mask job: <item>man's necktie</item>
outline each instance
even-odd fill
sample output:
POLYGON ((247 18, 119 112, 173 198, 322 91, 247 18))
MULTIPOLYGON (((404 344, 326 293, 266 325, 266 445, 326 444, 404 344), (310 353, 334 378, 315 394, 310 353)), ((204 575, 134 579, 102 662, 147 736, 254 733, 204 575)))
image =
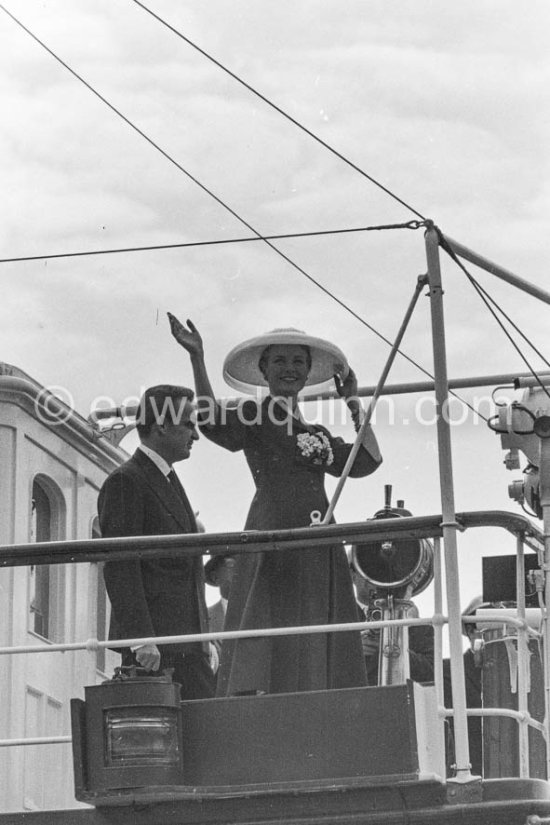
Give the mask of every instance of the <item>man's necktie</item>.
POLYGON ((171 486, 180 498, 184 499, 182 487, 178 477, 173 468, 172 467, 167 475, 167 478, 171 486))

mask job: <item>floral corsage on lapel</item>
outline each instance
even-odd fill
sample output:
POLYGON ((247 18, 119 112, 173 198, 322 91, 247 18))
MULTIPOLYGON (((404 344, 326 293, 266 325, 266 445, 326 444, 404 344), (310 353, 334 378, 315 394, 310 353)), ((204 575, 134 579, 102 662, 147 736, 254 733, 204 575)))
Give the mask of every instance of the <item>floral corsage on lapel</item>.
POLYGON ((334 457, 330 442, 326 435, 319 431, 315 433, 301 433, 297 435, 297 455, 300 462, 320 466, 329 466, 334 462, 334 457))

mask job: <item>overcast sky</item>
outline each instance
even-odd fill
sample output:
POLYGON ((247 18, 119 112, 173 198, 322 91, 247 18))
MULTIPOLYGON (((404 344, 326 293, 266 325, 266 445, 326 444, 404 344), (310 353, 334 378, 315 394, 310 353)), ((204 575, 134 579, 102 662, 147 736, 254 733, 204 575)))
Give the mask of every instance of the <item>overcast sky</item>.
MULTIPOLYGON (((520 4, 506 0, 377 0, 148 0, 148 7, 452 237, 539 286, 549 288, 549 176, 550 5, 544 0, 520 4)), ((84 416, 100 394, 120 403, 154 382, 191 383, 189 363, 170 338, 165 312, 192 318, 203 333, 216 392, 232 395, 220 376, 224 355, 239 341, 275 327, 294 326, 334 341, 348 356, 362 384, 376 384, 388 354, 388 345, 262 243, 1 264, 1 359, 23 369, 45 385, 63 387, 84 416)), ((132 0, 6 0, 5 7, 147 136, 262 235, 350 228, 408 221, 417 216, 283 118, 144 11, 132 0)), ((250 236, 251 232, 128 125, 0 10, 2 112, 0 257, 39 255, 250 236)), ((278 241, 279 248, 390 340, 395 336, 418 277, 426 268, 422 231, 401 230, 278 241)), ((382 409, 376 429, 386 461, 373 477, 349 483, 337 512, 338 521, 365 519, 382 505, 385 482, 417 515, 440 512, 435 428, 416 419, 418 397, 397 403, 394 424, 382 409)), ((443 261, 450 377, 527 370, 459 269, 443 261)), ((203 440, 179 471, 208 530, 241 529, 253 490, 242 456, 227 454, 203 440)), ((504 470, 499 439, 471 414, 453 433, 457 509, 520 509, 507 498, 507 485, 517 476, 504 470)), ((549 307, 472 267, 471 271, 547 357, 549 307)), ((498 532, 488 531, 461 537, 464 602, 480 591, 480 554, 515 550, 498 532)), ((428 300, 421 299, 402 348, 430 372, 432 365, 428 300)), ((419 381, 425 376, 407 361, 399 358, 388 381, 419 381)), ((352 437, 350 425, 334 430, 352 437)), ((544 364, 528 353, 537 370, 544 364)))

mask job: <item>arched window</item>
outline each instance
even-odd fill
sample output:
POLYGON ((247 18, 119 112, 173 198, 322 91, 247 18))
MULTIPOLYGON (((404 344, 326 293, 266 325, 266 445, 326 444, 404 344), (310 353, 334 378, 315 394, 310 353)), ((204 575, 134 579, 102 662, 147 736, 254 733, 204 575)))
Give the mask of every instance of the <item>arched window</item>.
MULTIPOLYGON (((60 565, 34 565, 30 568, 29 599, 30 622, 29 630, 51 641, 60 641, 63 633, 63 622, 65 597, 64 590, 64 568, 60 565)), ((65 504, 60 489, 46 476, 39 475, 34 478, 32 489, 30 540, 36 542, 51 541, 64 538, 65 528, 65 504)))

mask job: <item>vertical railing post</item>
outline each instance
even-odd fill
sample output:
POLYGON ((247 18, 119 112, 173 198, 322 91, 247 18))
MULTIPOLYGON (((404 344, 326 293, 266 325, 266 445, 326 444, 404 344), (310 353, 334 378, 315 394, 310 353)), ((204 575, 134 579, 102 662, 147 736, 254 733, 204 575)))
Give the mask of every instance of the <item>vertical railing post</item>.
POLYGON ((527 778, 529 774, 529 739, 528 716, 528 696, 529 674, 528 632, 526 624, 525 597, 525 569, 523 536, 519 535, 517 539, 516 572, 516 579, 517 615, 524 623, 523 627, 517 629, 517 681, 518 711, 524 715, 519 723, 519 778, 527 778))
POLYGON ((434 682, 438 716, 444 731, 444 736, 446 740, 446 731, 445 726, 446 722, 445 707, 444 675, 443 664, 443 599, 442 576, 441 543, 439 536, 434 538, 434 613, 433 617, 434 637, 434 682))
POLYGON ((456 775, 454 781, 467 782, 472 779, 469 753, 462 639, 462 630, 457 545, 457 526, 455 514, 449 410, 449 401, 442 289, 439 255, 439 240, 437 231, 430 227, 425 234, 430 300, 432 332, 440 483, 448 616, 449 624, 450 665, 453 703, 456 775))
POLYGON ((442 635, 443 633, 443 603, 442 580, 441 542, 439 537, 434 537, 434 618, 438 620, 434 622, 434 680, 437 704, 440 709, 444 706, 443 655, 442 635))
POLYGON ((547 760, 546 758, 547 779, 550 778, 550 437, 541 437, 540 442, 540 460, 539 464, 540 492, 540 500, 543 516, 543 528, 544 546, 543 563, 544 583, 543 642, 544 683, 545 689, 545 735, 547 760))

